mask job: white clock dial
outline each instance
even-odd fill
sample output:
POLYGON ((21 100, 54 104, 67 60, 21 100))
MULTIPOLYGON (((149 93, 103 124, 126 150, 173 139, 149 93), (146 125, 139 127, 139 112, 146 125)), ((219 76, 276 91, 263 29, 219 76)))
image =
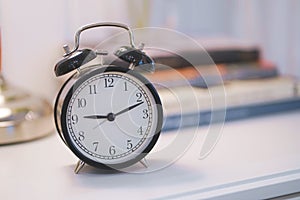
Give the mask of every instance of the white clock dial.
POLYGON ((139 78, 129 73, 125 73, 120 71, 108 71, 100 74, 95 74, 84 80, 76 87, 72 87, 71 95, 67 105, 65 114, 66 129, 73 148, 78 152, 93 161, 107 165, 117 165, 135 160, 138 156, 143 157, 149 152, 153 145, 153 137, 156 137, 159 120, 162 120, 158 109, 157 100, 149 86, 139 78))

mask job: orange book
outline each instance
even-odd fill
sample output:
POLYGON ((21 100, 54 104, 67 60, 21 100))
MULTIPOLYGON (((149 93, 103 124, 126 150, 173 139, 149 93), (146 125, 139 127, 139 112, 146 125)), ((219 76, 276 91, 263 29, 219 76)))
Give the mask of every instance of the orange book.
POLYGON ((223 64, 212 65, 193 67, 178 68, 176 69, 171 68, 164 70, 158 70, 153 74, 148 74, 146 75, 150 80, 158 85, 166 87, 176 87, 180 86, 191 85, 197 87, 207 88, 207 87, 220 85, 229 81, 238 80, 247 80, 256 79, 271 78, 275 77, 279 75, 277 68, 273 63, 261 60, 262 61, 249 63, 223 64))

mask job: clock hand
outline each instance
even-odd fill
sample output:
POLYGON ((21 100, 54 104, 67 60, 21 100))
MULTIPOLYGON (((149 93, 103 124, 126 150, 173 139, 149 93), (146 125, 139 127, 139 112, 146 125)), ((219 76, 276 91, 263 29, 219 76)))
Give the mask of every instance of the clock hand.
POLYGON ((118 112, 119 113, 114 114, 115 117, 128 111, 144 103, 145 102, 140 102, 138 103, 133 105, 118 112))
POLYGON ((84 118, 91 119, 107 119, 108 117, 108 115, 90 115, 88 116, 84 116, 84 118))
MULTIPOLYGON (((91 115, 87 116, 84 116, 84 118, 91 119, 108 119, 108 115, 91 115)), ((104 120, 98 124, 96 124, 98 125, 92 128, 94 129, 100 126, 105 122, 108 120, 104 120)))
POLYGON ((108 115, 94 115, 84 116, 84 118, 93 119, 107 119, 109 121, 114 121, 115 117, 115 114, 111 113, 106 114, 108 115))
POLYGON ((108 120, 104 120, 98 124, 94 127, 92 128, 95 129, 100 126, 108 120))
MULTIPOLYGON (((122 110, 115 114, 111 113, 109 113, 106 115, 94 115, 84 116, 84 118, 93 119, 107 119, 109 121, 114 121, 116 116, 117 116, 126 112, 144 103, 145 102, 139 102, 139 103, 132 105, 129 107, 122 110)), ((94 129, 100 126, 105 122, 107 121, 105 120, 103 121, 93 128, 94 129)))

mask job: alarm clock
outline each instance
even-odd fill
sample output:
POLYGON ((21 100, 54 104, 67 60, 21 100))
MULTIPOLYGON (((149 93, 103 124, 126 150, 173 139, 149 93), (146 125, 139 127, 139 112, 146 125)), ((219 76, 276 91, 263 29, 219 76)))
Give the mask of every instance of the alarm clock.
POLYGON ((75 174, 79 172, 85 164, 99 168, 119 171, 140 161, 146 167, 145 157, 152 149, 157 142, 161 131, 163 119, 163 111, 161 101, 154 85, 135 69, 139 67, 153 72, 155 65, 153 61, 141 48, 136 48, 134 43, 132 30, 128 26, 118 23, 95 23, 83 27, 78 30, 75 35, 75 44, 72 50, 67 46, 64 46, 65 53, 63 59, 56 64, 54 69, 56 76, 61 76, 73 71, 73 73, 62 86, 56 98, 54 109, 54 114, 56 129, 62 140, 65 144, 79 159, 75 170, 75 174), (80 35, 83 31, 90 29, 105 26, 116 27, 125 29, 129 35, 130 46, 122 46, 113 53, 119 58, 129 64, 126 67, 122 66, 100 64, 88 65, 87 63, 99 56, 104 56, 108 54, 105 51, 99 52, 89 49, 79 49, 80 35))

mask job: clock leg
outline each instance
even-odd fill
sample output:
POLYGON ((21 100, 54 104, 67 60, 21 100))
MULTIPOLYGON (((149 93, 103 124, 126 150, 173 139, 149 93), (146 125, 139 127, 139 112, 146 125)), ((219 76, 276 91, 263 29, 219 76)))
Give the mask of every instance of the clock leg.
POLYGON ((77 163, 77 164, 74 171, 76 175, 77 174, 78 174, 80 170, 84 167, 85 163, 83 161, 79 160, 77 163))
POLYGON ((147 158, 143 158, 143 159, 139 161, 145 168, 148 168, 149 165, 147 160, 145 159, 147 158))

